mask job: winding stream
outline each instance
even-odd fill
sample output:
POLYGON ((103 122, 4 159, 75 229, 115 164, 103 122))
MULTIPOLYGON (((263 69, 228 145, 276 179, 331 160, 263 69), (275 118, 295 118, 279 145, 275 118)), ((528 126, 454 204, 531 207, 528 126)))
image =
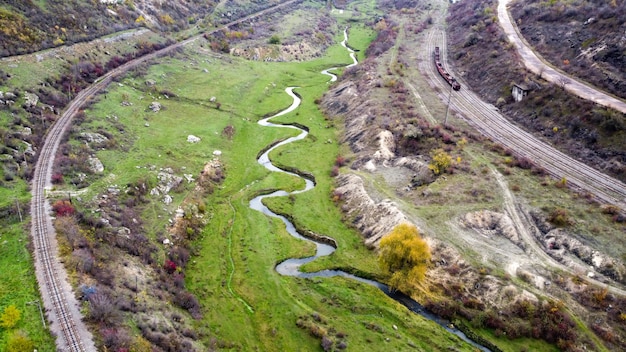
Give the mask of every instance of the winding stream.
MULTIPOLYGON (((299 270, 301 266, 323 256, 328 256, 336 250, 334 246, 313 240, 298 233, 294 226, 288 219, 269 210, 263 203, 263 199, 273 197, 282 197, 305 192, 315 187, 315 181, 291 172, 286 171, 273 165, 269 158, 269 154, 275 149, 282 146, 305 138, 308 134, 308 130, 291 125, 275 124, 268 121, 274 118, 287 114, 295 110, 301 104, 301 98, 293 92, 297 87, 288 87, 284 91, 293 98, 293 103, 286 109, 272 116, 263 119, 258 122, 261 126, 293 129, 301 131, 297 136, 289 138, 274 145, 263 153, 256 161, 271 171, 284 173, 305 179, 305 185, 303 189, 290 192, 279 190, 272 193, 258 196, 252 199, 249 204, 250 208, 259 211, 268 216, 280 219, 285 224, 287 232, 293 237, 311 242, 316 245, 316 254, 312 257, 287 259, 276 266, 275 270, 282 275, 302 278, 327 277, 341 276, 359 281, 377 287, 391 298, 404 305, 410 310, 424 317, 437 323, 448 331, 458 336, 465 341, 485 352, 490 352, 490 350, 468 338, 464 333, 454 327, 447 321, 428 311, 421 305, 409 297, 397 291, 393 291, 386 285, 376 281, 363 278, 338 270, 326 270, 310 273, 304 273, 299 270)), ((353 61, 348 67, 354 66, 358 63, 353 50, 348 47, 346 43, 348 38, 346 29, 344 33, 344 39, 340 44, 348 50, 353 61)), ((338 77, 328 71, 338 68, 334 67, 320 72, 331 77, 330 82, 335 82, 338 77)))

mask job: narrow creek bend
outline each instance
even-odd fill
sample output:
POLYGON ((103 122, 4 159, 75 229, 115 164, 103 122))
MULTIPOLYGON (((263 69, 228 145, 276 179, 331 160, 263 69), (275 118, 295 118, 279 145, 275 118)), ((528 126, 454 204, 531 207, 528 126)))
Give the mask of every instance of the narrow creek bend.
MULTIPOLYGON (((301 131, 298 135, 282 141, 269 148, 257 159, 258 163, 271 171, 284 173, 305 179, 305 185, 303 189, 290 192, 280 190, 253 198, 249 203, 250 208, 258 211, 270 217, 278 218, 285 224, 287 232, 293 237, 311 242, 316 245, 316 255, 309 257, 288 259, 278 264, 275 269, 280 275, 303 278, 330 277, 339 276, 352 279, 377 287, 389 297, 406 306, 409 310, 437 323, 445 329, 483 351, 490 352, 491 350, 473 341, 448 321, 428 311, 424 307, 414 300, 400 292, 391 290, 388 286, 382 283, 337 270, 326 270, 310 273, 301 272, 299 267, 320 257, 332 254, 337 249, 333 246, 304 236, 298 232, 293 224, 285 217, 277 214, 268 209, 263 203, 263 198, 282 197, 305 192, 315 187, 315 180, 278 168, 269 160, 269 154, 275 149, 282 146, 305 138, 308 134, 306 127, 300 127, 293 125, 271 123, 269 120, 292 112, 301 104, 301 98, 293 91, 299 87, 288 87, 284 91, 293 98, 293 103, 286 109, 272 116, 263 119, 258 122, 261 126, 293 129, 301 131)), ((353 61, 348 67, 356 65, 355 52, 347 46, 347 28, 344 32, 344 39, 341 44, 347 49, 353 61)), ((337 68, 333 67, 320 72, 331 77, 331 82, 336 81, 336 76, 329 71, 337 68)))

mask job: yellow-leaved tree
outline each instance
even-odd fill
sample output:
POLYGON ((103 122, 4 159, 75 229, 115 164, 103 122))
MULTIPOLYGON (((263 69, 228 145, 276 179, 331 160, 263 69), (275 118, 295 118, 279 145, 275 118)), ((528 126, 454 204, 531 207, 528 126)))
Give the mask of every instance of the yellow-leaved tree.
POLYGON ((430 250, 428 244, 421 238, 417 229, 413 224, 403 223, 398 225, 386 236, 380 241, 379 250, 379 263, 383 271, 391 276, 389 284, 392 289, 401 291, 408 294, 417 289, 421 281, 423 281, 431 256, 430 250))

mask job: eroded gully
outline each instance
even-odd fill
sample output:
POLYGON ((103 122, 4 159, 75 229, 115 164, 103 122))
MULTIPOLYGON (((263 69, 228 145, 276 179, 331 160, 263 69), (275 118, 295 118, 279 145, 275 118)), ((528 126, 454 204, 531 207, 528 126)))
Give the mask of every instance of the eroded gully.
MULTIPOLYGON (((305 179, 305 185, 303 189, 290 192, 279 190, 272 193, 258 196, 252 199, 249 204, 252 209, 259 211, 268 216, 280 219, 285 225, 287 232, 293 237, 314 243, 316 247, 316 254, 312 257, 287 259, 276 266, 275 270, 282 275, 303 278, 310 278, 323 277, 327 278, 339 276, 359 281, 377 287, 389 297, 404 305, 411 311, 439 324, 443 328, 483 351, 490 351, 489 349, 471 340, 461 331, 454 327, 447 321, 428 311, 421 305, 409 297, 397 291, 393 291, 386 285, 376 281, 364 278, 338 270, 324 270, 316 272, 301 272, 299 267, 318 258, 332 254, 336 250, 334 246, 308 238, 299 233, 291 222, 285 217, 277 214, 268 209, 263 203, 263 198, 282 197, 302 193, 310 190, 315 187, 315 181, 292 172, 286 171, 275 166, 269 158, 269 154, 275 149, 285 145, 305 138, 308 134, 308 130, 294 125, 275 124, 268 121, 274 118, 285 115, 295 110, 301 104, 301 98, 293 91, 299 87, 289 87, 284 90, 293 100, 292 104, 286 109, 272 116, 262 119, 258 123, 264 127, 286 128, 300 130, 299 134, 274 145, 268 149, 256 160, 270 171, 284 173, 305 179)), ((345 67, 351 67, 358 63, 355 56, 355 52, 347 46, 347 28, 344 32, 344 40, 340 43, 348 51, 353 62, 345 67)), ((335 82, 338 77, 328 71, 338 68, 334 67, 325 70, 320 73, 330 76, 330 82, 335 82)))

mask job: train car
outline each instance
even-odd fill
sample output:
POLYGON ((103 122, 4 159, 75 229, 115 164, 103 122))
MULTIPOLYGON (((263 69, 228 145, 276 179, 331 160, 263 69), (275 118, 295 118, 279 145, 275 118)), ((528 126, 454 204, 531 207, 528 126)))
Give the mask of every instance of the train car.
POLYGON ((435 47, 434 56, 434 60, 437 70, 442 77, 451 85, 452 89, 456 90, 456 91, 460 90, 461 86, 456 80, 456 79, 449 74, 443 67, 440 60, 440 52, 439 47, 435 47))

